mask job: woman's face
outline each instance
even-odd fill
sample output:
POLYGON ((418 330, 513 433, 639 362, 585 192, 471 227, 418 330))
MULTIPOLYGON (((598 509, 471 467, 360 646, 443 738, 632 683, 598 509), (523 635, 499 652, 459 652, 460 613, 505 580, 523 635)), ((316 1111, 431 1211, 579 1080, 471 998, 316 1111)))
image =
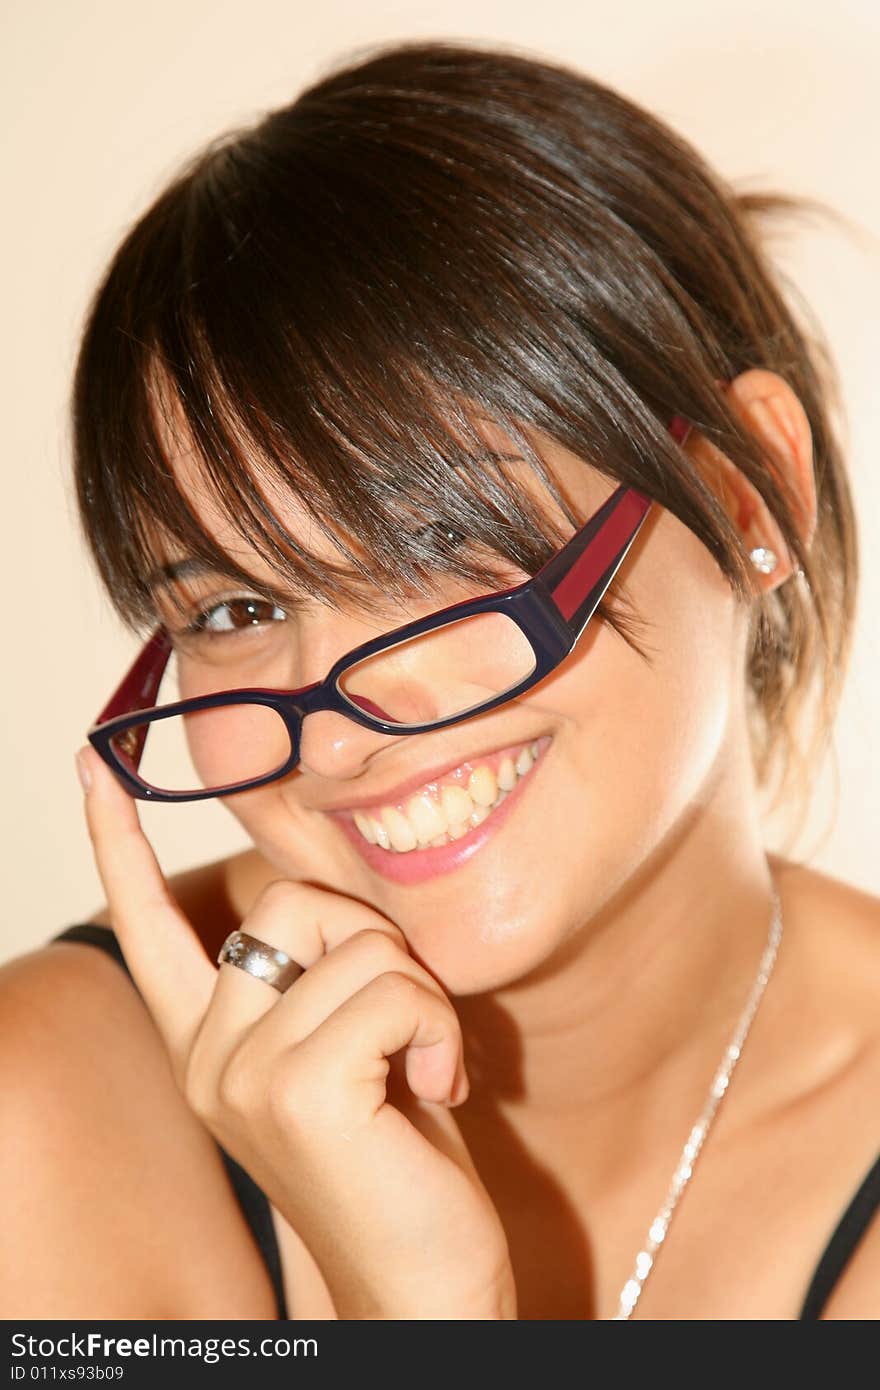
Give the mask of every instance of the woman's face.
MULTIPOLYGON (((398 923, 414 955, 455 995, 477 994, 519 980, 552 959, 710 795, 729 758, 742 753, 745 614, 704 545, 671 514, 654 506, 619 570, 609 598, 623 586, 635 639, 651 660, 646 661, 609 626, 594 618, 567 660, 523 697, 459 724, 410 736, 381 735, 333 712, 317 711, 303 725, 300 767, 284 779, 224 801, 278 876, 308 880, 365 901, 398 923), (507 788, 508 795, 466 837, 425 849, 382 848, 383 832, 399 845, 459 831, 466 810, 489 806, 507 788), (528 751, 537 743, 539 756, 530 768, 528 751)), ((178 656, 181 697, 242 685, 293 688, 322 679, 340 655, 379 633, 467 596, 467 591, 445 583, 433 599, 375 618, 310 602, 285 612, 263 602, 256 628, 220 602, 246 593, 241 587, 203 576, 178 582, 179 597, 211 613, 214 628, 234 630, 183 649, 178 656)), ((587 518, 612 493, 614 484, 540 431, 528 430, 578 517, 587 518)), ((208 503, 184 455, 174 466, 202 523, 254 574, 281 583, 208 503)), ((275 506, 284 525, 316 549, 315 529, 291 504, 275 506)), ((521 478, 568 534, 573 528, 524 462, 521 478)), ((192 758, 207 765, 224 753, 193 733, 192 758)), ((414 707, 429 704, 437 692, 417 685, 430 664, 412 669, 414 707)), ((492 447, 516 454, 515 445, 497 426, 479 426, 492 447)), ((165 603, 161 616, 179 629, 180 618, 165 603)), ((488 679, 494 653, 480 649, 488 679)), ((320 537, 328 558, 340 559, 328 539, 320 537)), ((511 567, 510 585, 528 576, 511 567)))

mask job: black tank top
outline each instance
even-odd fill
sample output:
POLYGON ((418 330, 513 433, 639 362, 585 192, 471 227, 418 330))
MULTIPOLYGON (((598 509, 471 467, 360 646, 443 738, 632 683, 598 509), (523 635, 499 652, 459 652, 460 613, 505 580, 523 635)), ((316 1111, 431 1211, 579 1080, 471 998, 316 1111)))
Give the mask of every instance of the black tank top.
MULTIPOLYGON (((880 1155, 853 1196, 829 1239, 808 1285, 799 1320, 817 1320, 860 1239, 880 1204, 880 1155)), ((282 1276, 281 1260, 268 1199, 246 1171, 218 1144, 218 1148, 237 1200, 263 1258, 275 1293, 278 1320, 288 1320, 288 1314, 282 1276)), ((105 950, 115 958, 131 977, 114 932, 108 927, 92 923, 72 925, 51 939, 86 942, 105 950)))

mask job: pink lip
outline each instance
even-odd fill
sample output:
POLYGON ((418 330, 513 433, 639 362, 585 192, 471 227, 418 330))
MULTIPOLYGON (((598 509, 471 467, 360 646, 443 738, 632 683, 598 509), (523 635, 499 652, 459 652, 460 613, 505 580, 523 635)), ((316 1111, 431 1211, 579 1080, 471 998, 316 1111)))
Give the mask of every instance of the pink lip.
POLYGON ((463 865, 499 831, 534 775, 542 765, 552 736, 538 738, 539 758, 527 776, 519 780, 501 804, 479 825, 457 840, 440 847, 397 853, 369 844, 358 831, 350 815, 328 812, 341 827, 370 868, 392 881, 403 884, 416 884, 439 875, 451 872, 463 865))

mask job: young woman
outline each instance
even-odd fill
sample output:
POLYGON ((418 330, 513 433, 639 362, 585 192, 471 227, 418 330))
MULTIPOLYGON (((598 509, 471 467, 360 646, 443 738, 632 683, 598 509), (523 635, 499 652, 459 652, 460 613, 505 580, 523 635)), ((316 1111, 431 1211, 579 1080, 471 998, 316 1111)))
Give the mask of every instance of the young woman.
POLYGON ((587 75, 522 54, 449 42, 383 47, 326 74, 290 105, 200 151, 125 236, 93 301, 77 362, 73 405, 76 481, 84 531, 112 604, 144 646, 91 729, 78 763, 106 906, 2 971, 2 1038, 15 1144, 6 1156, 4 1315, 60 1318, 695 1319, 875 1318, 880 1313, 879 900, 763 845, 766 803, 805 809, 810 773, 827 745, 850 647, 857 575, 856 518, 832 418, 833 377, 785 301, 759 239, 760 217, 788 200, 736 193, 663 123, 587 75), (137 800, 215 797, 245 826, 253 848, 166 881, 138 822, 137 800))

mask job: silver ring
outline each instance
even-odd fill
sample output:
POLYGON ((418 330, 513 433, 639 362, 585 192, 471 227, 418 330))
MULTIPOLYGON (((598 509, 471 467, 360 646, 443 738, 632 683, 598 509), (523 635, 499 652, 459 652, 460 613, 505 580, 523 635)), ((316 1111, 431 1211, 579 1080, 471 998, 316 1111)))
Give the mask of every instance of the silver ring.
POLYGON ((217 964, 229 963, 264 981, 283 994, 306 969, 282 951, 241 930, 234 930, 224 941, 217 958, 217 964))

